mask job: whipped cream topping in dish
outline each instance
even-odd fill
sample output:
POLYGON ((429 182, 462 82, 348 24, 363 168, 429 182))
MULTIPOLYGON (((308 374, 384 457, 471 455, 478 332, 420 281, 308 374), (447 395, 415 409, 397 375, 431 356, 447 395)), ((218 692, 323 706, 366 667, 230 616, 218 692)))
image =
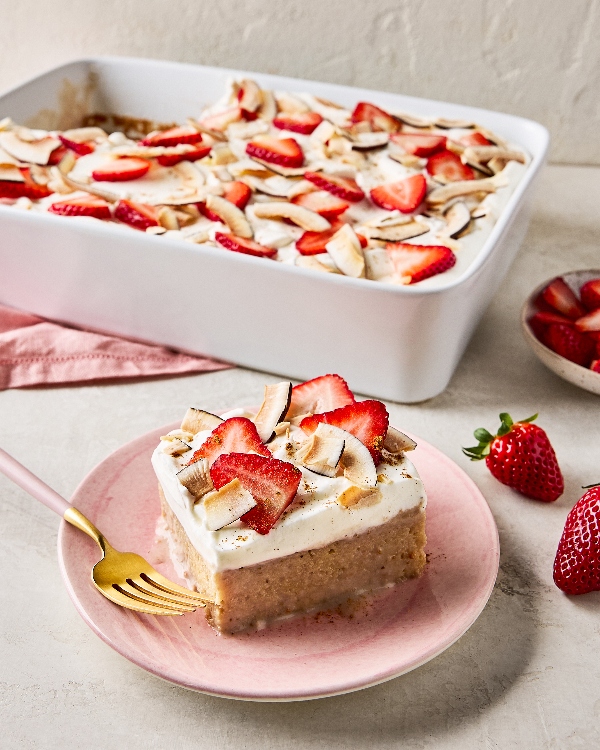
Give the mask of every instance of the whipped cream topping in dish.
POLYGON ((416 444, 395 428, 389 428, 385 406, 377 401, 356 402, 344 381, 336 375, 326 375, 293 388, 286 382, 265 388, 265 401, 258 414, 237 409, 217 417, 200 411, 200 420, 191 420, 188 412, 181 428, 164 436, 152 455, 152 463, 167 502, 182 525, 190 541, 214 572, 249 566, 358 535, 395 517, 399 512, 426 508, 426 493, 415 467, 404 454, 416 444), (269 510, 270 497, 287 495, 274 514, 269 510), (190 482, 190 471, 197 466, 207 483, 190 482), (326 411, 290 416, 311 402, 314 408, 326 411), (192 435, 194 425, 216 424, 215 429, 202 429, 192 435), (263 444, 257 437, 257 432, 269 437, 263 444), (235 505, 244 492, 246 505, 235 505))
POLYGON ((110 133, 94 124, 61 132, 33 130, 14 124, 8 117, 0 122, 0 203, 65 216, 121 223, 147 233, 251 255, 320 272, 394 283, 433 286, 463 273, 478 254, 529 163, 529 156, 518 146, 471 122, 388 112, 371 103, 360 102, 351 110, 306 94, 263 90, 252 80, 231 81, 222 99, 185 124, 133 138, 118 131, 110 133))

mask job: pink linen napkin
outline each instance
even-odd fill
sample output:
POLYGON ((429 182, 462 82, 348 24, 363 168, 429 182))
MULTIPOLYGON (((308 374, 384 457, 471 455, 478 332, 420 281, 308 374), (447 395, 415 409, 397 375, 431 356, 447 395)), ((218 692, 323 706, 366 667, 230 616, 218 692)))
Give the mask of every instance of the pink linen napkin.
POLYGON ((180 354, 163 347, 142 344, 110 336, 64 326, 43 319, 33 315, 0 305, 0 390, 36 385, 76 383, 99 380, 135 378, 221 370, 232 366, 204 357, 196 357, 180 354))

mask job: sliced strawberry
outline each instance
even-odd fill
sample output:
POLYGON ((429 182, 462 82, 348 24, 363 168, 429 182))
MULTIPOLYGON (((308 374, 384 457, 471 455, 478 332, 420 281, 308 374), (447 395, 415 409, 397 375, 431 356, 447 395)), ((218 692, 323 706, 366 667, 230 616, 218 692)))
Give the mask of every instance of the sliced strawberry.
POLYGON ((302 383, 292 388, 291 402, 286 415, 286 419, 301 415, 328 412, 356 402, 354 396, 343 378, 336 374, 327 374, 302 383))
POLYGON ((310 415, 301 421, 300 426, 309 436, 313 433, 321 422, 336 426, 349 432, 359 439, 369 450, 377 466, 381 458, 381 452, 389 424, 389 415, 384 404, 375 400, 367 400, 365 401, 352 403, 346 406, 328 412, 310 415))
POLYGON ((270 163, 277 164, 284 167, 295 168, 301 167, 304 161, 304 155, 302 149, 295 139, 291 138, 280 139, 271 137, 266 137, 259 141, 250 141, 246 147, 246 152, 248 156, 257 158, 270 163))
POLYGON ((135 157, 125 157, 111 161, 108 161, 105 165, 98 168, 92 172, 93 179, 97 181, 125 181, 137 179, 143 177, 148 171, 151 163, 147 160, 135 157))
POLYGON ((588 367, 594 355, 595 349, 593 340, 584 334, 576 330, 573 326, 557 324, 551 324, 548 328, 544 338, 544 342, 548 347, 561 356, 584 367, 588 367))
POLYGON ((201 120, 201 125, 207 129, 221 132, 225 131, 230 124, 240 121, 243 117, 242 109, 236 106, 206 117, 201 120))
POLYGON ((162 166, 169 167, 184 161, 196 161, 203 158, 209 154, 211 150, 211 145, 204 145, 191 151, 178 154, 161 155, 157 157, 157 162, 162 166))
POLYGON ((65 156, 69 153, 69 149, 62 145, 55 149, 54 149, 50 155, 48 162, 48 166, 54 166, 58 165, 65 156))
POLYGON ((393 132, 400 131, 402 126, 400 121, 382 109, 370 103, 364 102, 359 102, 356 106, 351 116, 352 123, 368 122, 373 130, 389 132, 393 132))
POLYGON ((425 197, 427 186, 425 178, 422 174, 415 174, 394 183, 389 183, 378 186, 371 190, 370 195, 373 202, 380 207, 389 211, 398 210, 404 213, 410 213, 416 210, 425 197))
POLYGON ((447 138, 445 136, 425 133, 394 133, 390 136, 390 140, 400 146, 406 153, 421 157, 426 157, 440 150, 446 149, 447 138))
POLYGON ((232 417, 220 423, 207 438, 200 448, 195 451, 188 465, 206 457, 211 466, 220 455, 234 453, 257 453, 263 456, 271 457, 271 453, 259 437, 255 424, 250 420, 244 417, 232 417))
POLYGON ((99 219, 111 219, 110 204, 100 198, 88 194, 88 196, 61 201, 53 203, 48 209, 49 212, 64 216, 90 216, 99 219))
POLYGON ((579 318, 575 322, 575 328, 581 332, 596 332, 600 331, 600 309, 597 309, 579 318))
POLYGON ((244 210, 252 195, 252 191, 248 185, 240 181, 233 181, 231 182, 224 183, 224 193, 223 197, 235 205, 242 210, 244 210))
POLYGON ((586 308, 591 311, 600 308, 600 279, 592 279, 583 285, 580 290, 581 301, 586 308))
POLYGON ((386 249, 392 261, 396 273, 405 283, 413 284, 435 275, 445 272, 454 266, 456 262, 456 258, 453 252, 446 246, 426 246, 400 242, 396 243, 386 243, 386 249))
POLYGON ((277 128, 307 135, 311 134, 323 120, 322 116, 316 112, 310 111, 311 112, 293 113, 281 113, 273 119, 273 126, 277 128))
POLYGON ((316 192, 304 193, 293 197, 291 202, 311 210, 328 219, 334 219, 348 209, 351 204, 326 191, 314 191, 316 192))
POLYGON ((459 181, 475 179, 475 174, 473 169, 462 162, 459 156, 453 152, 448 150, 444 150, 436 153, 429 157, 426 168, 428 173, 433 177, 440 177, 447 181, 459 181))
POLYGON ((233 480, 237 478, 245 489, 251 493, 258 505, 241 517, 242 521, 260 534, 268 533, 295 497, 303 473, 289 462, 261 455, 234 452, 219 457, 210 470, 211 477, 215 488, 219 489, 233 480))
POLYGON ((173 147, 182 144, 196 144, 202 142, 202 133, 191 127, 187 126, 178 126, 167 130, 158 132, 151 134, 138 143, 143 146, 162 147, 173 147))
POLYGON ((562 278, 558 277, 548 284, 542 292, 542 296, 546 303, 563 315, 569 318, 576 319, 585 315, 586 311, 579 301, 574 293, 562 278))
POLYGON ((297 251, 302 255, 315 255, 326 252, 326 244, 331 240, 334 235, 342 226, 344 222, 338 221, 333 221, 330 229, 322 232, 306 231, 302 235, 295 243, 297 251))
POLYGON ((481 132, 477 131, 473 131, 459 138, 461 144, 468 147, 487 146, 493 145, 491 141, 486 138, 481 132))
POLYGON ((590 369, 595 372, 600 373, 600 359, 597 359, 592 361, 590 365, 590 369))
POLYGON ((20 182, 5 180, 0 180, 0 199, 10 199, 14 200, 25 196, 31 200, 37 200, 48 196, 52 194, 50 190, 44 185, 38 184, 32 179, 29 168, 20 168, 20 171, 24 178, 25 182, 20 182))
POLYGON ((154 226, 159 226, 158 215, 158 211, 154 207, 144 204, 122 199, 117 204, 114 214, 115 218, 139 230, 144 231, 149 227, 154 226))
POLYGON ((274 257, 277 253, 276 249, 266 247, 255 242, 249 239, 242 238, 232 234, 216 232, 215 237, 216 242, 226 249, 236 252, 261 257, 274 257))
POLYGON ((559 314, 552 311, 543 310, 536 313, 529 319, 528 323, 535 336, 543 343, 545 343, 545 334, 548 326, 553 323, 564 325, 574 325, 574 321, 559 314))
POLYGON ((353 179, 324 173, 307 171, 304 175, 304 178, 316 185, 319 189, 324 190, 346 201, 357 202, 365 198, 364 193, 353 179))
POLYGON ((65 148, 70 150, 80 156, 86 155, 94 152, 95 148, 87 143, 79 143, 66 138, 62 135, 59 135, 58 137, 65 148))

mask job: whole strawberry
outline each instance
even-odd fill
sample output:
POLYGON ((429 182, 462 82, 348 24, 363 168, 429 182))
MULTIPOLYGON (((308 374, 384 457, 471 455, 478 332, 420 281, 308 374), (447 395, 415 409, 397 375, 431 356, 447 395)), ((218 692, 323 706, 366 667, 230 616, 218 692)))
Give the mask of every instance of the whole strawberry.
POLYGON ((482 428, 476 430, 474 434, 480 444, 471 448, 463 448, 463 452, 472 460, 480 460, 484 458, 491 474, 501 482, 528 497, 546 502, 554 502, 564 491, 564 482, 555 453, 544 430, 532 423, 538 415, 514 423, 509 414, 500 413, 501 426, 495 436, 482 428))
POLYGON ((600 485, 594 485, 587 488, 587 492, 582 496, 568 514, 554 563, 554 580, 557 587, 567 594, 581 594, 600 589, 600 485))

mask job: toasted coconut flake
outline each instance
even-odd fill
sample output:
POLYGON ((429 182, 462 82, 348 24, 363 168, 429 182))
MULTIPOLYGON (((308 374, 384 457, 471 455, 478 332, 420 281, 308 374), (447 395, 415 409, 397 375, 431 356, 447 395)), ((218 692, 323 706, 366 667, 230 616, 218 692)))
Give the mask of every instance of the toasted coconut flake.
MULTIPOLYGON (((16 131, 2 131, 0 134, 0 146, 10 155, 22 162, 41 165, 46 165, 53 151, 61 145, 60 141, 56 138, 48 136, 38 140, 25 140, 17 135, 16 131)), ((21 137, 26 130, 22 129, 18 131, 21 137)))
POLYGON ((477 180, 469 180, 452 182, 440 188, 436 188, 426 196, 426 202, 430 205, 443 204, 455 197, 468 195, 480 192, 483 193, 491 193, 506 185, 506 181, 502 181, 498 180, 499 175, 495 175, 494 177, 477 180))
POLYGON ((189 432, 194 435, 202 431, 213 430, 224 421, 222 418, 209 412, 192 407, 189 407, 181 424, 181 429, 189 432))
POLYGON ((330 477, 334 477, 337 473, 340 461, 345 445, 345 441, 341 438, 337 437, 325 438, 315 433, 301 447, 296 453, 296 458, 308 469, 318 474, 330 477))
POLYGON ((20 170, 16 165, 12 164, 6 164, 0 163, 0 181, 4 181, 17 182, 21 183, 25 182, 25 178, 20 170))
POLYGON ((284 421, 279 423, 275 426, 274 431, 276 436, 287 435, 289 431, 290 425, 291 423, 288 421, 284 421))
POLYGON ((426 161, 415 155, 402 152, 395 149, 389 149, 388 155, 390 158, 408 168, 419 169, 426 161))
POLYGON ((359 232, 368 238, 395 242, 402 241, 422 235, 429 231, 429 226, 423 222, 415 221, 394 225, 385 225, 377 227, 370 227, 360 228, 359 232))
POLYGON ((325 144, 328 141, 335 135, 337 131, 335 126, 329 121, 324 119, 315 129, 310 136, 311 140, 317 143, 325 144))
POLYGON ((164 205, 158 212, 158 217, 159 224, 167 230, 173 230, 178 231, 180 228, 178 220, 174 210, 164 205))
POLYGON ((389 485, 393 484, 393 480, 385 474, 381 473, 377 475, 378 484, 382 484, 389 485))
POLYGON ((425 128, 429 128, 433 125, 433 121, 431 118, 421 117, 405 113, 396 113, 393 115, 404 123, 414 128, 422 129, 425 128))
POLYGON ((261 119, 257 119, 252 121, 241 121, 230 124, 227 129, 227 134, 229 138, 235 138, 244 140, 249 139, 261 134, 267 133, 269 130, 269 123, 265 120, 261 119))
POLYGON ((13 125, 13 123, 10 117, 5 117, 0 120, 0 132, 12 129, 13 125))
POLYGON ((272 176, 275 173, 267 167, 266 163, 261 164, 257 161, 247 158, 249 159, 241 159, 227 165, 228 172, 235 178, 245 175, 264 177, 272 176))
POLYGON ((220 217, 223 222, 228 226, 232 233, 242 238, 251 239, 253 236, 253 231, 243 211, 229 201, 219 196, 208 195, 206 201, 206 207, 220 217))
POLYGON ((181 484, 193 495, 195 503, 214 488, 210 475, 209 468, 209 462, 205 457, 186 466, 176 474, 176 475, 181 484))
POLYGON ((96 187, 96 184, 82 182, 71 179, 68 174, 63 174, 62 178, 66 184, 70 186, 75 190, 81 190, 104 199, 109 202, 115 202, 119 200, 119 196, 116 194, 104 189, 96 187))
POLYGON ((76 156, 73 151, 68 150, 67 152, 60 161, 57 166, 57 168, 62 175, 68 175, 74 167, 77 161, 76 156))
POLYGON ((266 168, 270 171, 287 177, 302 176, 309 168, 308 166, 304 166, 295 168, 290 167, 286 167, 266 161, 253 156, 252 160, 266 168))
POLYGON ((495 157, 489 160, 487 165, 493 174, 497 174, 501 172, 506 166, 507 162, 499 158, 495 157))
POLYGON ((68 140, 77 143, 83 143, 98 140, 105 140, 107 137, 107 133, 102 128, 96 127, 83 127, 81 128, 76 128, 63 131, 62 135, 68 140))
POLYGON ((252 188, 260 192, 271 196, 278 197, 288 198, 291 191, 296 186, 296 182, 279 175, 263 179, 251 176, 247 177, 244 181, 252 188))
POLYGON ((352 139, 352 149, 367 150, 380 148, 386 146, 389 141, 389 133, 381 131, 375 132, 357 133, 352 139))
POLYGON ((173 440, 163 440, 163 452, 169 455, 176 456, 180 455, 185 452, 191 450, 191 446, 176 436, 173 440))
POLYGON ((304 113, 310 110, 309 106, 300 98, 288 92, 275 92, 275 97, 279 111, 283 112, 287 114, 304 113))
POLYGON ((472 217, 467 205, 464 202, 460 201, 453 204, 445 213, 444 217, 447 223, 446 227, 439 231, 437 236, 455 238, 468 227, 472 217))
POLYGON ((384 447, 389 453, 396 454, 402 453, 413 450, 417 447, 417 443, 412 439, 399 430, 391 426, 389 426, 384 442, 384 447))
POLYGON ((251 79, 243 79, 239 85, 242 91, 242 96, 239 101, 239 107, 243 110, 254 113, 258 110, 262 103, 261 89, 255 81, 251 79))
POLYGON ((336 438, 345 440, 345 445, 341 460, 344 471, 344 476, 355 485, 365 488, 375 488, 377 481, 376 467, 369 451, 361 441, 349 432, 335 426, 324 423, 320 423, 314 433, 323 438, 336 438))
POLYGON ((434 124, 438 127, 444 129, 462 128, 469 129, 476 127, 476 124, 471 121, 463 119, 437 118, 434 124))
POLYGON ((347 138, 339 135, 333 135, 327 143, 325 150, 325 154, 336 156, 343 156, 351 153, 353 145, 351 141, 347 138))
POLYGON ((483 218, 488 215, 488 208, 483 204, 479 204, 471 210, 471 219, 475 220, 483 218))
POLYGON ((307 180, 302 179, 293 181, 293 184, 287 196, 290 200, 294 197, 298 195, 304 194, 318 190, 315 185, 307 180))
POLYGON ((365 278, 365 261, 360 242, 356 234, 350 225, 344 224, 333 236, 331 240, 325 245, 327 252, 339 270, 345 275, 356 278, 365 278))
POLYGON ((331 227, 331 223, 315 212, 301 206, 290 203, 280 201, 254 205, 254 212, 257 218, 273 219, 284 218, 289 219, 306 231, 313 231, 320 232, 325 231, 331 227))
POLYGON ((166 234, 167 231, 168 230, 161 226, 150 226, 145 229, 145 233, 147 233, 151 235, 156 235, 158 236, 166 234))
POLYGON ((366 277, 372 280, 378 280, 387 279, 391 281, 393 278, 395 270, 389 253, 382 247, 365 248, 364 253, 366 268, 366 277))
POLYGON ((380 501, 382 496, 381 491, 377 488, 363 488, 353 485, 342 492, 337 498, 337 502, 345 508, 350 508, 360 504, 362 507, 374 504, 380 501))
POLYGON ((216 141, 226 141, 227 137, 222 131, 216 130, 211 128, 199 121, 193 118, 187 118, 186 123, 191 127, 192 127, 198 131, 209 136, 216 141))
POLYGON ((260 118, 270 122, 276 117, 277 111, 277 105, 272 91, 261 89, 261 104, 258 110, 258 115, 260 118))
POLYGON ((495 146, 478 146, 465 148, 464 157, 468 159, 483 163, 489 162, 492 158, 500 159, 504 161, 516 161, 522 164, 526 163, 525 155, 521 152, 495 146))
POLYGON ((299 267, 326 273, 338 273, 340 272, 324 264, 315 256, 308 256, 298 255, 295 260, 295 265, 299 267))
POLYGON ((263 403, 253 420, 256 426, 259 435, 262 441, 266 443, 273 435, 275 427, 286 414, 290 403, 291 398, 292 384, 288 380, 280 383, 265 386, 263 403))
POLYGON ((206 515, 206 522, 208 531, 216 531, 232 523, 256 506, 256 502, 250 492, 243 487, 237 477, 217 491, 205 496, 203 505, 206 515))

